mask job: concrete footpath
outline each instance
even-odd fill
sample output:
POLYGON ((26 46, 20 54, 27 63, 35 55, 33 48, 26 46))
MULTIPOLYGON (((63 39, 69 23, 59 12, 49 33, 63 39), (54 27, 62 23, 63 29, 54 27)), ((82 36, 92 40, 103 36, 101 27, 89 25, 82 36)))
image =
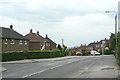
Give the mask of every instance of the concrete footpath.
MULTIPOLYGON (((76 57, 80 57, 78 56, 66 56, 64 57, 53 58, 39 59, 30 59, 24 60, 12 61, 4 62, 0 62, 1 65, 1 63, 4 64, 22 64, 29 63, 42 62, 53 61, 57 61, 61 60, 70 59, 76 57)), ((3 72, 7 70, 5 67, 1 66, 0 67, 0 72, 3 72)))

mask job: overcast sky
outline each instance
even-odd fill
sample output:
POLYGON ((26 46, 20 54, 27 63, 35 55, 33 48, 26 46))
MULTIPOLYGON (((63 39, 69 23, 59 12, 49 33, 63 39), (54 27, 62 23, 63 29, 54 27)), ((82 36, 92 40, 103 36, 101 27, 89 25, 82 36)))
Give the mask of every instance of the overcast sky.
POLYGON ((107 14, 106 15, 105 10, 108 10, 117 11, 118 7, 118 1, 120 0, 0 0, 0 26, 9 28, 9 25, 12 24, 15 31, 16 31, 24 35, 28 34, 30 31, 30 29, 33 29, 34 34, 35 33, 38 31, 41 33, 39 34, 45 37, 46 34, 48 34, 48 38, 49 37, 58 44, 61 44, 62 37, 64 40, 64 44, 68 46, 68 47, 79 46, 82 44, 88 44, 91 42, 98 41, 105 38, 109 38, 111 32, 114 33, 114 18, 115 14, 113 13, 107 14))

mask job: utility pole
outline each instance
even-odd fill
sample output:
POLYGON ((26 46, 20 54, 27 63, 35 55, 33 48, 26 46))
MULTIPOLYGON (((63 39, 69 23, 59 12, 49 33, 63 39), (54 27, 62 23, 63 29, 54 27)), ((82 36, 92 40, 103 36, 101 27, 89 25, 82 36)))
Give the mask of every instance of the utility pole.
POLYGON ((115 56, 117 60, 117 12, 115 11, 104 11, 107 13, 114 12, 115 14, 115 30, 116 42, 115 40, 116 44, 114 45, 116 45, 115 50, 115 56))
POLYGON ((104 55, 104 47, 105 41, 102 41, 102 55, 104 55))
POLYGON ((64 39, 62 39, 62 47, 64 43, 64 39))
POLYGON ((116 12, 115 19, 115 29, 116 41, 116 46, 115 53, 116 53, 115 57, 117 58, 117 14, 116 12))

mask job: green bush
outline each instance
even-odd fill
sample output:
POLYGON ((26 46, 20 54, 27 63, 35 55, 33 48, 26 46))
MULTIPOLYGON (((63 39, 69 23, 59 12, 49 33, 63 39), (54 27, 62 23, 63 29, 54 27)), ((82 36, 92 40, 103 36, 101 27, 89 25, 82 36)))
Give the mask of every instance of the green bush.
POLYGON ((115 53, 111 50, 105 50, 104 53, 106 55, 110 55, 115 53))
POLYGON ((89 56, 90 54, 90 52, 87 52, 83 53, 83 56, 89 56))
POLYGON ((13 61, 18 60, 31 59, 35 59, 48 58, 61 57, 66 56, 67 53, 68 55, 68 53, 64 51, 57 50, 53 51, 55 50, 47 50, 45 51, 32 51, 18 52, 12 52, 6 53, 2 53, 2 59, 3 63, 5 61, 13 61))
POLYGON ((76 55, 76 54, 73 50, 72 55, 72 56, 76 55))
POLYGON ((26 59, 24 52, 11 52, 9 53, 2 53, 2 61, 8 61, 21 60, 26 59))

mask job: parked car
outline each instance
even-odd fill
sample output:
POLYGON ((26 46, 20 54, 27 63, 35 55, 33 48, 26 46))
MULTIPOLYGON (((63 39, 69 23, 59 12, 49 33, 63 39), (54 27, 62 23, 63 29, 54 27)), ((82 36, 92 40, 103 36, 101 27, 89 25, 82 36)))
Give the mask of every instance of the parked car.
POLYGON ((82 53, 80 52, 76 52, 77 57, 78 56, 82 56, 82 53))
POLYGON ((96 51, 91 51, 91 55, 99 55, 101 54, 96 51))

